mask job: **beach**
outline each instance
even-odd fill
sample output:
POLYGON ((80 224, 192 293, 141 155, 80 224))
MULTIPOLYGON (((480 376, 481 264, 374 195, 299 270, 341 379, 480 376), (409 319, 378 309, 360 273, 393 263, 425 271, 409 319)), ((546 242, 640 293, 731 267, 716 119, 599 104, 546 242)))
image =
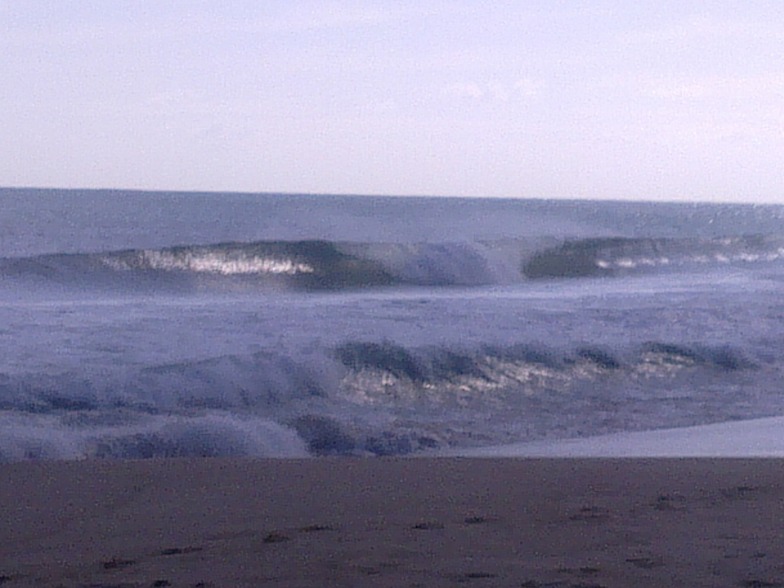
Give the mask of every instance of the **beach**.
POLYGON ((105 460, 12 463, 0 466, 0 584, 5 588, 28 586, 97 587, 196 586, 500 586, 533 587, 718 586, 784 586, 782 518, 784 514, 784 478, 781 459, 524 459, 432 458, 259 460, 218 458, 129 461, 105 460))

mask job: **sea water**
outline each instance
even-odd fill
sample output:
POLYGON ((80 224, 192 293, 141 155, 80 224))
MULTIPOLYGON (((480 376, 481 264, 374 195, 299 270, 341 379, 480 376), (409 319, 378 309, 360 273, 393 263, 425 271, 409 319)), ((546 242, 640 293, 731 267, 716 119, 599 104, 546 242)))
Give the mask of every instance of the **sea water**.
POLYGON ((784 298, 784 210, 783 206, 265 194, 151 193, 124 191, 0 189, 0 461, 33 459, 126 458, 239 455, 266 456, 426 454, 521 442, 543 442, 784 415, 784 298))

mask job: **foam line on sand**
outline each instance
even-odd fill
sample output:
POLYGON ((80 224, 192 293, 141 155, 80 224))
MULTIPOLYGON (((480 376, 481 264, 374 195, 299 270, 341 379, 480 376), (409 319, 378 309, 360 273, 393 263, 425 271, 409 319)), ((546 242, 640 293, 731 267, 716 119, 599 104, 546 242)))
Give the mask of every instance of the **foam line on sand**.
POLYGON ((784 416, 737 421, 681 428, 614 434, 576 439, 523 443, 458 450, 455 454, 477 457, 784 457, 784 416))

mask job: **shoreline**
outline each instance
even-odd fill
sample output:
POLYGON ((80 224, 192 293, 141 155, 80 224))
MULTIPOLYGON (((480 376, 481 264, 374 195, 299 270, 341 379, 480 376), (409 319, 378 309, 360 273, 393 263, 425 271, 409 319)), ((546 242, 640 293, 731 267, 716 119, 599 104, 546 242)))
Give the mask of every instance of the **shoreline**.
POLYGON ((680 427, 614 433, 594 436, 534 441, 447 451, 447 455, 467 457, 512 458, 784 458, 784 416, 773 416, 680 427))
POLYGON ((25 462, 0 465, 0 585, 5 588, 21 586, 112 587, 175 586, 457 586, 578 587, 665 586, 784 586, 784 571, 778 557, 784 548, 780 525, 784 512, 784 459, 604 458, 402 458, 236 459, 208 458, 130 461, 25 462))

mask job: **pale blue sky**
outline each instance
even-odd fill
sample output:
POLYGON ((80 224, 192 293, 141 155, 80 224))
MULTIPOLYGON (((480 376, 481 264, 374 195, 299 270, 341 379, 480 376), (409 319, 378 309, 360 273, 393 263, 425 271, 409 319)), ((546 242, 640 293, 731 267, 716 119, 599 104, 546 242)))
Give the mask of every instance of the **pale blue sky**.
POLYGON ((784 1, 488 1, 388 1, 0 0, 0 185, 278 192, 784 202, 784 1))

